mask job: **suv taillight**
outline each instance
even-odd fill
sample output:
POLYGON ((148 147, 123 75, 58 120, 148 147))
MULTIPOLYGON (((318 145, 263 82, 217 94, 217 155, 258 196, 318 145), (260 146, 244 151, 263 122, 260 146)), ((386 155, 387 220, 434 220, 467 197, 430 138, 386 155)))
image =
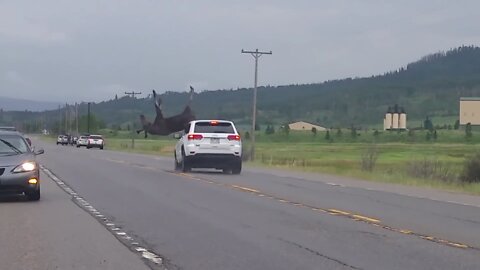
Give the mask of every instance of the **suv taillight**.
POLYGON ((240 141, 240 139, 241 139, 239 135, 228 135, 227 139, 231 141, 233 140, 236 141, 240 141))
POLYGON ((203 139, 203 136, 200 134, 188 134, 187 138, 189 139, 187 140, 199 140, 203 139))

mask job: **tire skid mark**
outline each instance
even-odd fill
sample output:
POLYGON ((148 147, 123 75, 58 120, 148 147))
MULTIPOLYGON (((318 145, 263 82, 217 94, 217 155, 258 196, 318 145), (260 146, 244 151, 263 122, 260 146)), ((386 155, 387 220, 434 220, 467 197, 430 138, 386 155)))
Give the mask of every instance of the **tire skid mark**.
POLYGON ((98 221, 115 237, 130 250, 141 257, 151 269, 158 269, 167 270, 162 257, 140 245, 139 241, 136 240, 126 232, 124 231, 102 214, 83 198, 52 172, 42 165, 40 167, 42 171, 60 187, 63 191, 72 196, 72 201, 82 209, 91 215, 98 221))
POLYGON ((186 173, 182 173, 165 170, 163 171, 173 175, 181 176, 187 179, 198 181, 240 191, 268 199, 272 199, 282 203, 291 205, 297 207, 303 208, 318 212, 347 218, 357 222, 361 222, 380 228, 390 231, 407 235, 414 236, 418 238, 446 246, 462 249, 480 251, 480 248, 471 246, 461 243, 451 241, 437 237, 414 232, 410 230, 397 228, 386 225, 381 222, 381 220, 356 213, 350 213, 350 212, 337 209, 331 209, 318 207, 304 204, 299 202, 295 202, 273 195, 248 187, 231 184, 227 184, 214 181, 210 179, 193 175, 186 173))
POLYGON ((280 238, 279 239, 279 240, 288 244, 292 245, 296 247, 307 251, 315 255, 334 262, 348 268, 358 270, 364 270, 361 268, 359 268, 352 265, 350 265, 344 262, 334 258, 321 253, 320 252, 304 246, 297 243, 293 242, 280 238))

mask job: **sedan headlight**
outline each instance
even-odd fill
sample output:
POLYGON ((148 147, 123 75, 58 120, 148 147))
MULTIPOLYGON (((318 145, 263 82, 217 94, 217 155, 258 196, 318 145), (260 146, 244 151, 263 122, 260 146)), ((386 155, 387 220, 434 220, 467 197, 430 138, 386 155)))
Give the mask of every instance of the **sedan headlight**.
POLYGON ((26 162, 16 167, 12 170, 13 173, 30 172, 36 169, 36 164, 33 162, 26 162))

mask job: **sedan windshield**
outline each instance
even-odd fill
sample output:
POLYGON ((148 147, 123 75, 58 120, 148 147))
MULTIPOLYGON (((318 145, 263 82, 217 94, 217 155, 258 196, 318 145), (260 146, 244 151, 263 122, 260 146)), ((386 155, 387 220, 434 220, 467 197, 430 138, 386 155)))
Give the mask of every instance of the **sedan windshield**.
POLYGON ((0 154, 13 154, 11 153, 19 154, 29 152, 29 148, 27 144, 24 139, 20 136, 16 135, 0 135, 0 154))

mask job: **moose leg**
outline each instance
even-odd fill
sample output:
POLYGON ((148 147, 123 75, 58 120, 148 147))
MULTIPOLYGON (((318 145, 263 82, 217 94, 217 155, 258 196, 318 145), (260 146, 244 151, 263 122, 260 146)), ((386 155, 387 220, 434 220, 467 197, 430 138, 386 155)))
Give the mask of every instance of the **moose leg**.
POLYGON ((144 115, 140 115, 140 120, 142 125, 142 129, 136 131, 138 135, 139 134, 143 131, 145 132, 145 138, 147 138, 147 133, 150 125, 151 125, 144 115))
POLYGON ((161 98, 157 97, 156 91, 155 90, 151 90, 153 91, 153 95, 155 103, 156 117, 155 122, 157 122, 157 119, 163 119, 163 116, 161 108, 162 101, 161 98))
POLYGON ((190 88, 190 92, 189 99, 187 103, 187 107, 188 107, 190 106, 193 99, 194 93, 194 89, 191 85, 190 88))

